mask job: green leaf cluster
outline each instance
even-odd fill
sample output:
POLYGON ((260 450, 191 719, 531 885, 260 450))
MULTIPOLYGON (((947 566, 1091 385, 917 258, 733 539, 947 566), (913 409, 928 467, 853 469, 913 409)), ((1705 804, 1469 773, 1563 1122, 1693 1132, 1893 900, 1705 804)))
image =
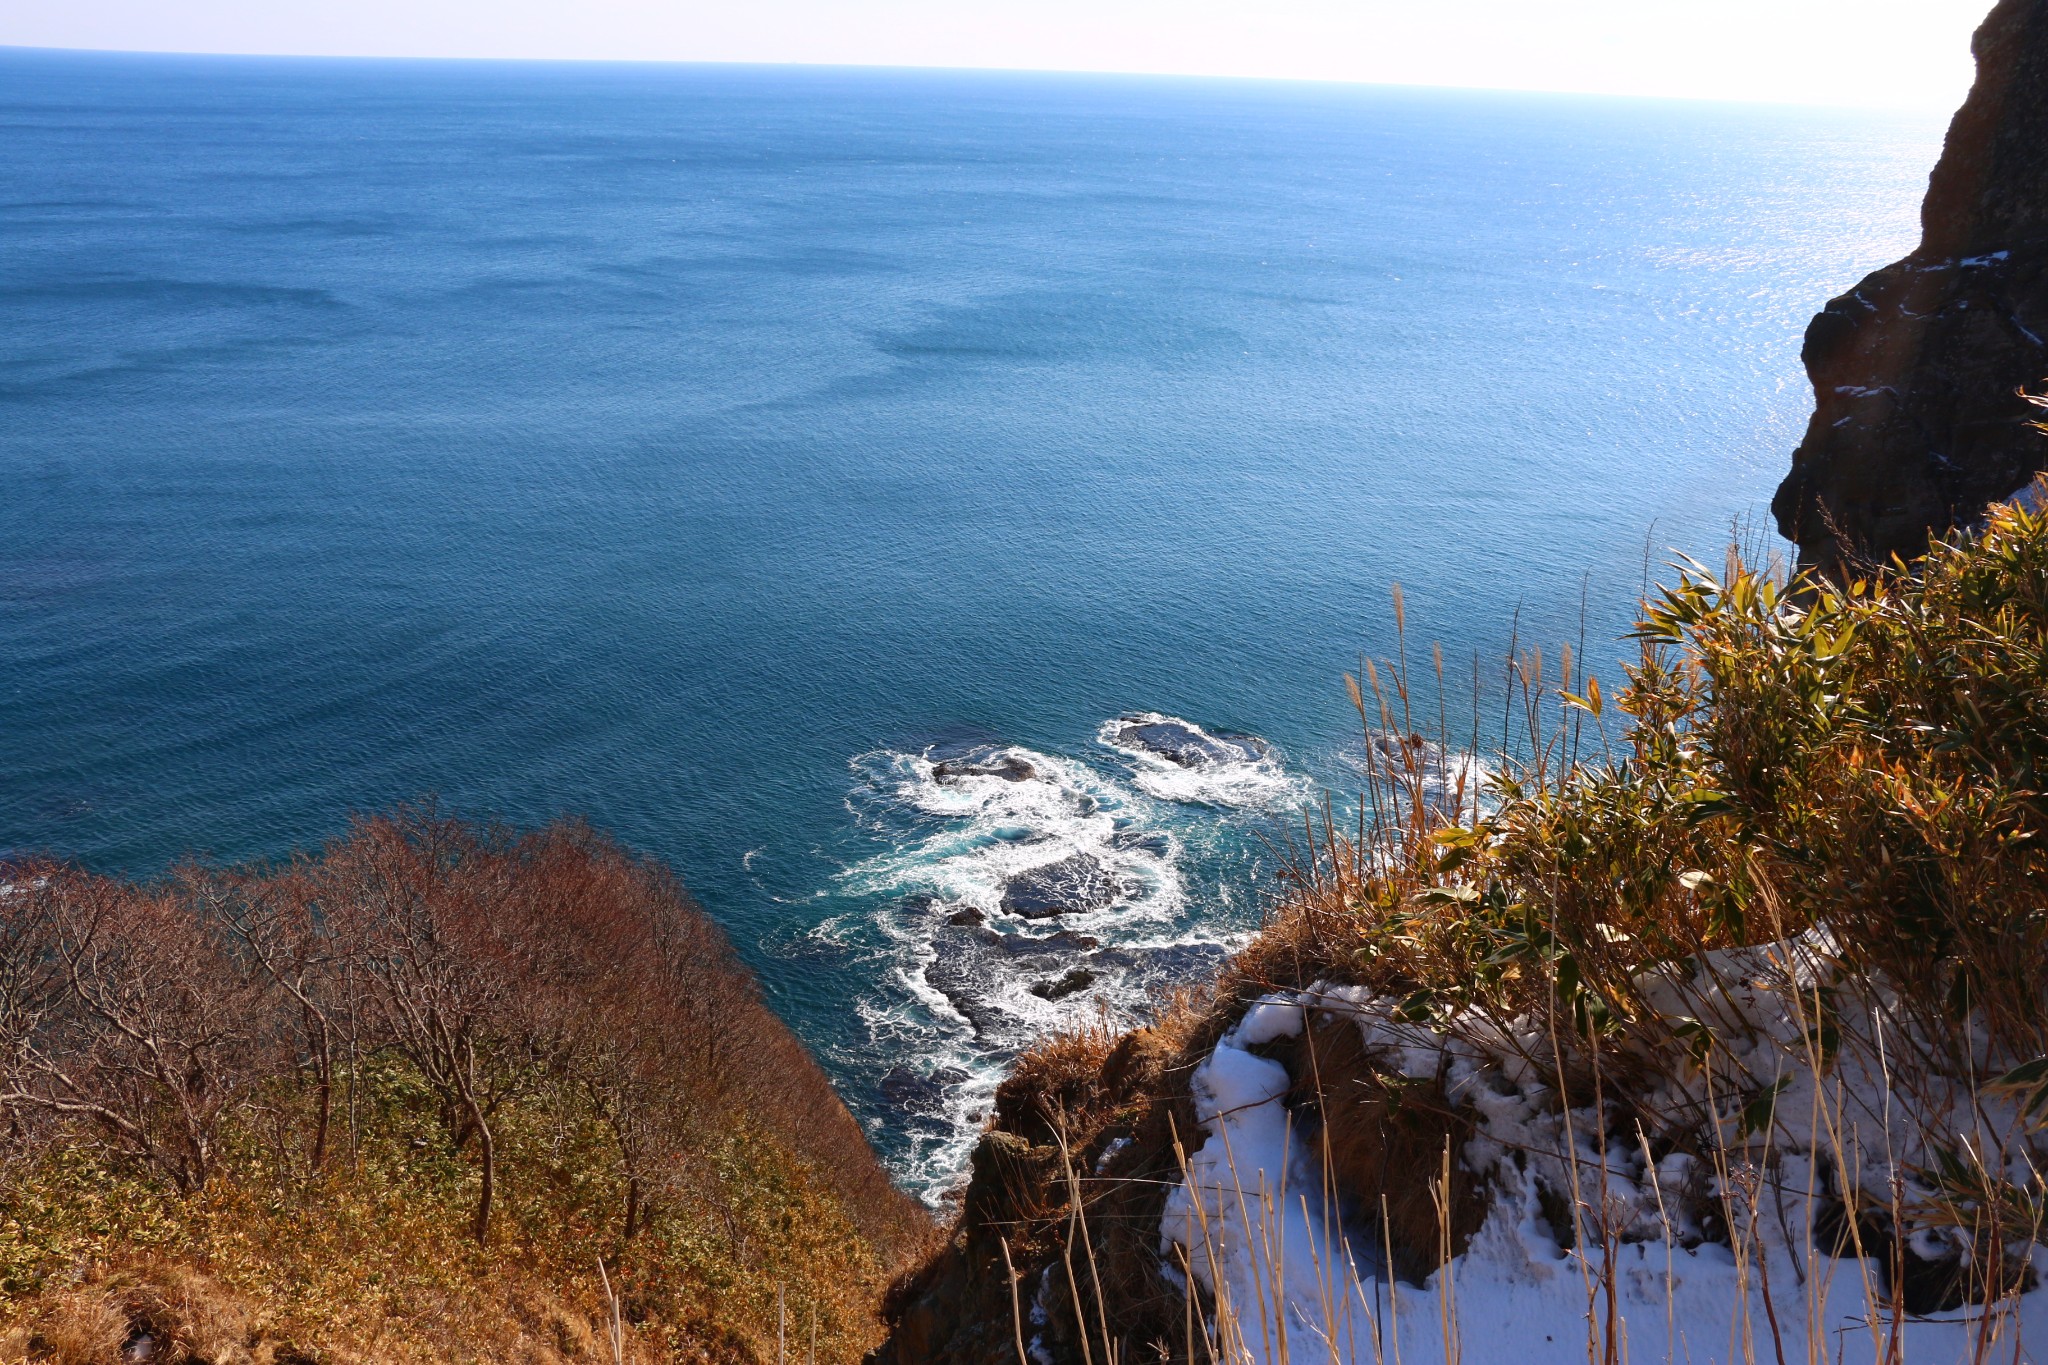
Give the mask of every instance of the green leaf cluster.
POLYGON ((1650 1015, 1641 986, 1648 967, 1681 968, 1715 950, 1776 941, 1817 925, 1827 927, 1845 975, 1897 988, 1930 1037, 1960 1039, 1966 1015, 2004 1055, 2048 1057, 2048 518, 2016 507, 1999 507, 1982 527, 1937 542, 1925 559, 1845 583, 1773 576, 1733 558, 1720 574, 1690 560, 1642 608, 1625 687, 1605 696, 1590 676, 1551 695, 1561 724, 1624 718, 1613 748, 1592 759, 1502 762, 1491 811, 1436 830, 1430 848, 1347 893, 1362 944, 1352 956, 1363 974, 1442 1017, 1477 1006, 1502 1014, 1562 1004, 1581 1037, 1673 1029, 1650 1015))

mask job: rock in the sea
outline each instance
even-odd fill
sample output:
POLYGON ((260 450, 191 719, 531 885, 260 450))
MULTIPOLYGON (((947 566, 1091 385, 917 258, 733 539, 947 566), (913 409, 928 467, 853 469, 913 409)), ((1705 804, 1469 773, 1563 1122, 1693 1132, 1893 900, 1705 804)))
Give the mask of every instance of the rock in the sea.
POLYGON ((1074 956, 1084 954, 1098 966, 1106 956, 1098 938, 1068 930, 1040 937, 1002 933, 983 926, 941 930, 933 939, 934 957, 922 970, 926 983, 942 994, 979 1037, 1000 1037, 1007 1031, 1014 1032, 1015 1024, 999 1002, 1005 991, 1020 979, 1071 970, 1074 956))
POLYGON ((904 1066, 898 1065, 885 1074, 878 1087, 885 1101, 906 1112, 926 1116, 937 1116, 944 1113, 946 1095, 948 1091, 969 1079, 967 1073, 956 1068, 944 1067, 936 1069, 928 1076, 920 1076, 904 1066))
POLYGON ((1003 933, 986 928, 977 937, 978 942, 1013 957, 1086 951, 1100 948, 1100 939, 1071 930, 1063 930, 1041 937, 1003 933))
POLYGON ((1028 781, 1038 776, 1036 767, 1018 754, 1001 752, 983 753, 938 761, 933 765, 933 776, 938 781, 947 782, 969 777, 997 777, 1014 782, 1028 781))
POLYGON ((1186 722, 1170 718, 1128 717, 1118 722, 1112 733, 1112 742, 1123 748, 1142 750, 1184 768, 1201 768, 1224 764, 1256 761, 1268 751, 1265 742, 1251 735, 1212 735, 1186 722))
POLYGON ((943 1093, 940 1087, 927 1078, 917 1076, 906 1067, 900 1065, 890 1069, 882 1078, 879 1089, 883 1099, 895 1107, 914 1113, 936 1113, 942 1103, 943 1093))
POLYGON ((1979 519, 1989 503, 2012 497, 2048 465, 2048 441, 2030 425, 2040 414, 2020 393, 2040 393, 2048 376, 2048 0, 2000 0, 1974 36, 1977 81, 1952 123, 1923 205, 1921 245, 1909 256, 1872 274, 1812 319, 1801 354, 1817 395, 1814 416, 1772 505, 1781 533, 1798 544, 1801 563, 1838 575, 1896 554, 1909 559, 1924 551, 1930 536, 1979 519))
POLYGON ((939 944, 941 951, 922 971, 926 983, 943 995, 954 1010, 964 1018, 977 1037, 987 1037, 1000 1033, 1005 1022, 1005 1015, 991 1000, 993 975, 984 958, 957 945, 939 944))
POLYGON ((1097 980, 1096 973, 1086 968, 1074 967, 1058 978, 1036 982, 1029 988, 1032 994, 1049 1001, 1058 1001, 1085 989, 1097 980))
POLYGON ((1042 919, 1106 908, 1115 900, 1118 890, 1114 876, 1099 860, 1083 852, 1032 868, 1008 878, 1000 904, 1003 912, 1029 919, 1042 919))
POLYGON ((1137 962, 1149 978, 1162 982, 1177 983, 1202 979, 1214 975, 1221 967, 1228 954, 1221 945, 1212 943, 1182 943, 1145 950, 1137 962))
POLYGON ((1125 831, 1113 835, 1114 846, 1120 850, 1142 852, 1161 858, 1170 857, 1172 850, 1172 842, 1168 835, 1159 832, 1125 831))
POLYGON ((982 925, 986 918, 983 912, 975 907, 969 906, 955 912, 947 917, 946 924, 958 927, 973 927, 982 925))

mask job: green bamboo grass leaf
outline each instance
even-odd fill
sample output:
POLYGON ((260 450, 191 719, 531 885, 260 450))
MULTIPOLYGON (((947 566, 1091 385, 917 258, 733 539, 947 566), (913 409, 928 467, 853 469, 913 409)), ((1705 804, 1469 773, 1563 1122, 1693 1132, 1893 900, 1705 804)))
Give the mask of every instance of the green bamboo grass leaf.
POLYGON ((1680 805, 1686 807, 1683 818, 1690 824, 1696 824, 1712 818, 1734 814, 1740 809, 1729 793, 1702 787, 1681 794, 1677 799, 1680 805))
POLYGON ((1449 873, 1464 865, 1481 847, 1487 832, 1483 827, 1458 826, 1434 832, 1431 840, 1443 850, 1436 861, 1436 870, 1440 873, 1449 873))
POLYGON ((1666 1021, 1675 1040, 1677 1040, 1695 1065, 1703 1067, 1708 1064, 1714 1044, 1714 1039, 1711 1030, 1698 1019, 1690 1016, 1673 1016, 1666 1021))
POLYGON ((1774 1120, 1776 1103, 1779 1096, 1790 1083, 1791 1077, 1785 1075, 1760 1092, 1745 1105, 1737 1120, 1740 1134, 1745 1137, 1766 1132, 1774 1120))
POLYGON ((1994 1093, 2013 1096, 2020 1100, 2022 1117, 2040 1127, 2048 1117, 2048 1056, 2032 1060, 2014 1068, 1990 1083, 1988 1088, 1994 1093))
POLYGON ((1398 1017, 1408 1023, 1427 1024, 1433 1020, 1437 994, 1430 990, 1424 989, 1413 992, 1402 1000, 1396 1011, 1398 1017))
POLYGON ((1559 695, 1566 705, 1586 711, 1597 718, 1602 714, 1603 698, 1596 678, 1588 675, 1585 693, 1575 694, 1568 691, 1560 691, 1559 695))
POLYGON ((1814 1055, 1824 1067, 1832 1063, 1840 1048, 1841 1036, 1839 1028, 1828 1022, 1823 1022, 1806 1029, 1807 1042, 1814 1055))
POLYGON ((1840 630, 1818 646, 1814 651, 1815 660, 1826 661, 1838 658, 1847 652, 1856 635, 1856 627, 1854 622, 1843 623, 1840 630))

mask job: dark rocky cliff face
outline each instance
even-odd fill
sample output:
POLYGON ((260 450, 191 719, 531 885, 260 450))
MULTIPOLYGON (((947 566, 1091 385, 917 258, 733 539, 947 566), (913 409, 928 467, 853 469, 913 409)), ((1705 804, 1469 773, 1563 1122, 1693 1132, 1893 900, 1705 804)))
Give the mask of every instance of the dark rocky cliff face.
POLYGON ((1772 504, 1781 533, 1799 545, 1801 562, 1832 571, 1859 560, 1917 556, 1932 534, 1975 519, 1989 503, 2011 496, 2048 464, 2048 442, 2029 424, 2040 415, 2019 393, 2040 392, 2048 375, 2048 24, 2048 0, 2001 0, 1975 34, 1976 84, 1952 123, 1923 206, 1923 241, 1913 254, 1868 276, 1812 319, 1801 355, 1816 390, 1816 413, 1772 504))

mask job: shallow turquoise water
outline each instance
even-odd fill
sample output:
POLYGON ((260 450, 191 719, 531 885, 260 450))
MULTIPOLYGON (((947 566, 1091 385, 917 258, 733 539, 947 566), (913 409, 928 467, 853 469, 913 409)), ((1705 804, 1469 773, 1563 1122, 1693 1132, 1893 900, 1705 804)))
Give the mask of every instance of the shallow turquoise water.
POLYGON ((1819 303, 1907 247, 1940 125, 1901 116, 1427 91, 988 74, 118 57, 0 51, 0 847, 57 849, 106 868, 148 872, 190 848, 236 859, 319 841, 355 811, 432 791, 457 808, 527 822, 574 810, 678 866, 913 1179, 940 1179, 1001 1055, 1033 1030, 1201 962, 1160 948, 1226 940, 1256 914, 1262 826, 1350 772, 1342 670, 1390 645, 1389 583, 1405 584, 1412 629, 1459 661, 1523 636, 1575 640, 1610 658, 1650 546, 1711 554, 1766 501, 1808 410, 1796 340, 1819 303), (1076 924, 1129 956, 1057 1006, 978 958, 981 1035, 926 970, 949 952, 939 916, 993 898, 1016 865, 1083 849, 1114 866, 1117 904, 1076 924), (1189 784, 1097 741, 1106 720, 1137 709, 1265 736, 1278 754, 1221 787, 1189 784), (983 742, 1035 754, 1032 782, 946 787, 924 759, 983 742))

